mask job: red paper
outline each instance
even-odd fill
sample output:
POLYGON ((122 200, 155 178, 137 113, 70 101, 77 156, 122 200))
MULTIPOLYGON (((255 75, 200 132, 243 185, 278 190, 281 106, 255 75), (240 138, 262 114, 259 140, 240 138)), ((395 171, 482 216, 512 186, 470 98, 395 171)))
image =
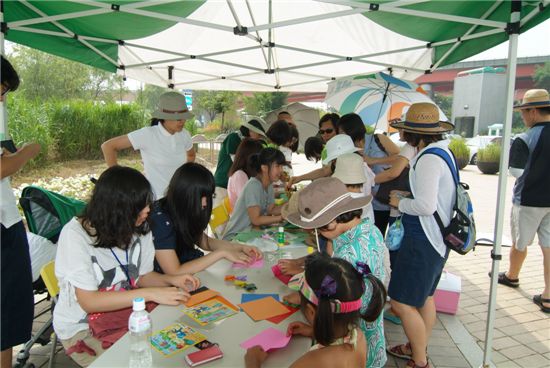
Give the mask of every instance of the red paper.
POLYGON ((267 319, 267 321, 269 321, 275 324, 278 324, 293 314, 299 310, 299 308, 295 308, 288 306, 285 305, 285 306, 289 311, 289 312, 284 314, 272 317, 267 319))
POLYGON ((292 277, 293 276, 285 275, 283 274, 278 264, 277 264, 273 266, 272 265, 271 269, 275 277, 277 278, 286 285, 287 285, 290 280, 292 277))

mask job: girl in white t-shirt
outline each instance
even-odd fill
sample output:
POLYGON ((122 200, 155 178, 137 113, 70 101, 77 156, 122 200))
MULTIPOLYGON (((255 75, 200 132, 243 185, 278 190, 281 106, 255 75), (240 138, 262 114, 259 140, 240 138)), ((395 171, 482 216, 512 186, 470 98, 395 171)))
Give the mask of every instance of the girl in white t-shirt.
POLYGON ((130 148, 140 151, 146 176, 150 182, 156 199, 164 197, 166 188, 176 169, 186 162, 194 162, 196 153, 193 148, 192 139, 188 131, 184 129, 186 120, 194 116, 187 108, 185 97, 178 92, 168 92, 160 96, 159 107, 152 115, 151 125, 134 131, 126 135, 122 135, 111 139, 103 143, 101 147, 107 166, 111 167, 117 164, 117 155, 119 151, 130 148))
POLYGON ((154 246, 147 220, 152 199, 151 186, 145 177, 136 170, 128 167, 115 166, 106 170, 98 179, 91 198, 82 215, 71 220, 62 230, 58 243, 55 264, 55 273, 59 283, 60 292, 54 313, 54 328, 68 355, 81 366, 87 366, 97 358, 112 341, 107 341, 92 331, 99 319, 120 318, 121 310, 132 307, 133 298, 142 297, 148 302, 172 305, 177 305, 187 301, 190 296, 189 292, 199 286, 199 280, 191 275, 170 276, 153 272, 154 246))

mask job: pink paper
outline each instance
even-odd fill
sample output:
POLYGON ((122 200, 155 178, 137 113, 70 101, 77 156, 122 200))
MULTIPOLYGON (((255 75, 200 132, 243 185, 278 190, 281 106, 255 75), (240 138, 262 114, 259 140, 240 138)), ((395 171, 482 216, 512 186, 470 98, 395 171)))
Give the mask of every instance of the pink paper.
POLYGON ((233 263, 233 268, 262 268, 264 265, 264 261, 263 259, 259 259, 249 264, 243 264, 233 263))
POLYGON ((273 266, 272 265, 271 269, 275 277, 277 278, 286 285, 287 285, 290 280, 292 277, 293 276, 285 275, 283 274, 278 264, 277 264, 273 266))
POLYGON ((273 328, 268 328, 255 336, 247 340, 240 344, 242 348, 246 349, 250 348, 254 346, 259 346, 266 352, 271 349, 282 348, 286 346, 289 342, 292 336, 286 336, 286 334, 277 329, 273 328))

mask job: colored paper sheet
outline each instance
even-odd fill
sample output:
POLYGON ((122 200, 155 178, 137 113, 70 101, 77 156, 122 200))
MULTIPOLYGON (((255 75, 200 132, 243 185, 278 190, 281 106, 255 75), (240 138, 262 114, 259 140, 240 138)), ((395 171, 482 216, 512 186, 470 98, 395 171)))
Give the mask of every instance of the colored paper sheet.
POLYGON ((264 261, 263 259, 259 259, 249 264, 243 264, 233 263, 233 268, 238 268, 236 269, 245 268, 262 268, 264 265, 264 261))
POLYGON ((286 285, 287 285, 290 280, 292 276, 286 275, 283 274, 278 264, 275 264, 275 265, 271 267, 271 269, 275 277, 277 278, 286 285))
POLYGON ((279 295, 277 294, 251 294, 243 293, 241 297, 241 303, 244 303, 268 297, 272 297, 276 300, 279 301, 279 295))
POLYGON ((158 351, 166 357, 178 353, 199 342, 206 340, 206 337, 200 333, 194 330, 190 327, 180 323, 175 323, 155 333, 151 337, 151 345, 158 351))
POLYGON ((260 346, 266 352, 272 349, 280 348, 285 347, 289 342, 292 336, 286 336, 286 334, 274 328, 268 328, 257 335, 247 340, 240 344, 242 348, 246 349, 250 348, 254 346, 260 346))
POLYGON ((288 313, 283 314, 269 318, 266 320, 275 324, 278 324, 299 310, 299 308, 295 308, 290 306, 285 306, 286 309, 287 307, 288 313))
POLYGON ((205 291, 192 295, 189 300, 185 303, 185 306, 190 307, 207 300, 214 298, 214 297, 219 295, 219 292, 210 289, 205 291))
POLYGON ((185 309, 184 313, 197 322, 201 325, 204 326, 208 324, 231 316, 237 314, 237 311, 233 309, 217 297, 215 297, 193 306, 185 309))
POLYGON ((249 315, 254 321, 258 321, 288 313, 288 309, 281 303, 277 301, 272 297, 268 297, 245 303, 239 304, 243 311, 249 315))

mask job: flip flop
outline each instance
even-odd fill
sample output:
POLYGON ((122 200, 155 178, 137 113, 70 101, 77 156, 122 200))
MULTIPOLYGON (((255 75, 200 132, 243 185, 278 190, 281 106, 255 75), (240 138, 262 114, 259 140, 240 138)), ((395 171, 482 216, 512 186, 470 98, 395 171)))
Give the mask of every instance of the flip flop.
POLYGON ((397 316, 390 312, 389 313, 389 309, 385 311, 384 312, 384 319, 389 321, 397 325, 401 325, 402 323, 401 319, 397 316))
MULTIPOLYGON (((515 288, 519 287, 519 279, 511 279, 506 276, 506 272, 500 272, 499 271, 497 281, 498 279, 498 283, 509 287, 515 288)), ((491 276, 491 272, 489 272, 488 274, 490 278, 491 276)))
POLYGON ((386 350, 390 354, 399 358, 405 359, 409 360, 412 359, 412 351, 410 345, 410 343, 408 343, 404 344, 396 345, 392 347, 388 346, 386 350), (405 352, 405 349, 411 350, 411 353, 409 354, 405 352))
POLYGON ((550 307, 545 306, 543 303, 550 303, 550 299, 548 299, 542 298, 542 294, 537 295, 533 296, 533 302, 540 307, 543 312, 546 313, 550 313, 550 307))

